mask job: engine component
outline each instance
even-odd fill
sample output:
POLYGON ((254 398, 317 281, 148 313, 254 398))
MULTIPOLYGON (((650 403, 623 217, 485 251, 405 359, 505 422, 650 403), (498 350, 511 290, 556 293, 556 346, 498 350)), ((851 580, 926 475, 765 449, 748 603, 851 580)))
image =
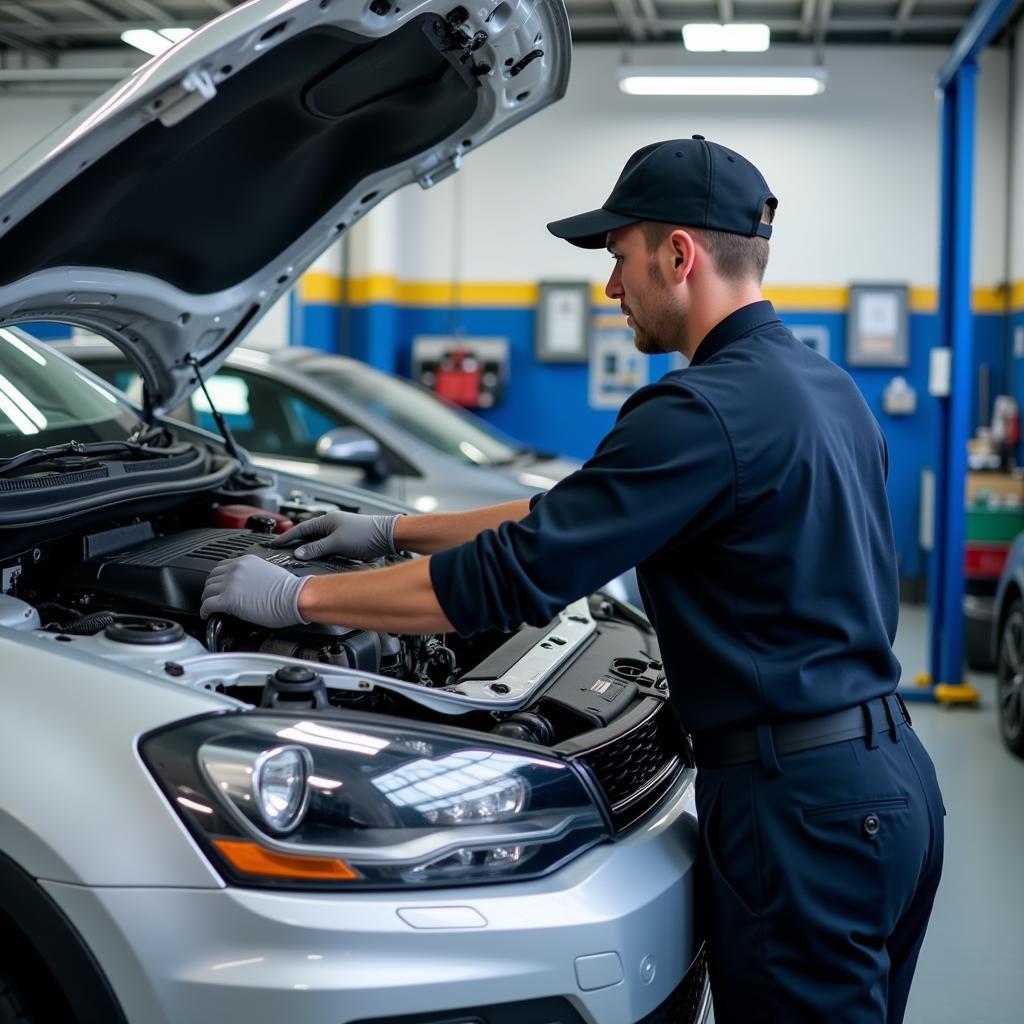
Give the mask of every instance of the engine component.
POLYGON ((286 514, 270 512, 257 506, 240 504, 227 504, 217 509, 214 518, 216 526, 226 529, 257 529, 249 524, 252 519, 258 517, 262 520, 270 519, 274 522, 270 530, 261 532, 272 532, 278 534, 284 533, 295 525, 294 521, 286 514))
POLYGON ((302 666, 285 666, 268 676, 261 700, 261 707, 295 710, 306 709, 323 709, 329 706, 327 691, 324 679, 310 668, 302 666))
MULTIPOLYGON (((95 600, 109 598, 115 604, 127 602, 180 615, 195 615, 200 607, 202 590, 208 575, 219 562, 246 554, 254 554, 280 565, 299 576, 324 575, 358 568, 358 563, 339 559, 327 559, 304 562, 295 559, 289 551, 269 548, 265 536, 242 530, 214 529, 189 530, 155 539, 112 554, 89 559, 65 574, 62 584, 64 591, 91 593, 95 600)), ((318 635, 345 635, 352 631, 342 627, 296 627, 301 632, 310 630, 318 635)))
POLYGON ((276 521, 272 516, 264 514, 253 515, 248 518, 245 524, 245 528, 259 534, 273 534, 275 531, 276 521))
POLYGON ((109 612, 98 612, 90 615, 83 616, 68 622, 50 622, 45 628, 49 632, 72 635, 92 635, 113 624, 116 615, 109 612))
POLYGON ((529 712, 522 712, 511 715, 490 731, 495 734, 522 741, 536 743, 546 746, 550 746, 554 739, 554 730, 552 724, 545 718, 537 713, 529 712))
POLYGON ((104 635, 107 639, 123 643, 151 646, 178 642, 185 637, 185 631, 180 624, 167 620, 134 615, 116 614, 113 618, 113 622, 104 629, 104 635))

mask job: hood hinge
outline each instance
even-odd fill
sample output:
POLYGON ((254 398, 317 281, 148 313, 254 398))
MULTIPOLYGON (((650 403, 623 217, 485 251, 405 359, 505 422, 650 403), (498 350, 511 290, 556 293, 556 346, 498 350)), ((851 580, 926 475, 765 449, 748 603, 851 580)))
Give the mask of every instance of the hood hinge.
POLYGON ((208 71, 194 70, 151 101, 147 109, 162 122, 165 127, 176 125, 215 96, 217 89, 208 71))

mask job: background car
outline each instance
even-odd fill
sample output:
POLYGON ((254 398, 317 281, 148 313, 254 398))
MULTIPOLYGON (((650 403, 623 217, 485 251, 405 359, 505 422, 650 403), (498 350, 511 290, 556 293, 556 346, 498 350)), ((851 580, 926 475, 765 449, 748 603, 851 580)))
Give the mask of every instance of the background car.
POLYGON ((996 683, 996 709, 1001 737, 1008 749, 1019 757, 1024 758, 1024 534, 1018 536, 1011 549, 999 581, 995 598, 991 641, 992 659, 995 663, 996 683))
MULTIPOLYGON (((404 501, 420 512, 464 510, 528 497, 551 486, 579 466, 579 462, 522 445, 481 420, 412 382, 383 373, 356 360, 303 347, 288 347, 269 353, 239 347, 206 383, 212 400, 236 439, 264 465, 315 478, 354 484, 404 501)), ((140 402, 143 395, 140 373, 115 346, 91 339, 58 343, 60 350, 140 402)), ((216 422, 203 392, 196 391, 170 414, 176 419, 213 430, 216 422)), ((642 606, 635 570, 630 570, 604 586, 614 597, 642 606)))
MULTIPOLYGON (((456 511, 529 496, 546 489, 579 466, 578 462, 521 445, 482 420, 409 381, 386 374, 356 360, 297 346, 267 352, 238 348, 207 383, 212 399, 239 443, 269 466, 275 461, 296 472, 295 460, 329 463, 334 471, 331 476, 402 500, 420 511, 456 511)), ((114 346, 79 341, 61 344, 61 350, 134 398, 142 398, 139 372, 114 346)), ((174 418, 215 430, 213 416, 202 392, 195 392, 171 414, 174 418)))

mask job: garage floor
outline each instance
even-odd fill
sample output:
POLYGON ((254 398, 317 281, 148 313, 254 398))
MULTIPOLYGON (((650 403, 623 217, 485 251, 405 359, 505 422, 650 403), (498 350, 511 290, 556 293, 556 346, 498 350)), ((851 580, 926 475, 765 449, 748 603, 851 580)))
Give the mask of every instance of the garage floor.
MULTIPOLYGON (((953 709, 925 703, 909 705, 916 730, 935 761, 947 811, 944 873, 910 997, 905 1024, 1017 1024, 1024 1019, 1024 761, 1011 756, 999 739, 994 707, 994 677, 982 674, 969 677, 982 692, 980 709, 953 709)), ((915 675, 928 668, 928 609, 904 605, 895 647, 903 668, 906 688, 913 688, 915 675)))
MULTIPOLYGON (((928 704, 910 704, 914 726, 935 762, 947 809, 945 871, 912 989, 906 1024, 1015 1024, 1024 1018, 1024 762, 1010 755, 999 738, 994 705, 994 676, 979 673, 970 678, 981 692, 982 704, 978 710, 949 708, 928 704)), ((928 623, 926 608, 903 606, 896 646, 908 689, 917 673, 927 669, 928 623)))

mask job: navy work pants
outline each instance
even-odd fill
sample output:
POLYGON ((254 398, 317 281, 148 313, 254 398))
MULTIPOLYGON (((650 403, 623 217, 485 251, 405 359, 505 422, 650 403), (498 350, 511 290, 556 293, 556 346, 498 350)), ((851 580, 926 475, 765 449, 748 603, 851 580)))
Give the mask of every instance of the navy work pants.
POLYGON ((758 762, 717 769, 698 769, 697 788, 702 893, 716 1024, 898 1024, 902 1022, 912 978, 941 872, 944 810, 932 762, 911 728, 902 723, 897 730, 778 757, 772 764, 758 762))

